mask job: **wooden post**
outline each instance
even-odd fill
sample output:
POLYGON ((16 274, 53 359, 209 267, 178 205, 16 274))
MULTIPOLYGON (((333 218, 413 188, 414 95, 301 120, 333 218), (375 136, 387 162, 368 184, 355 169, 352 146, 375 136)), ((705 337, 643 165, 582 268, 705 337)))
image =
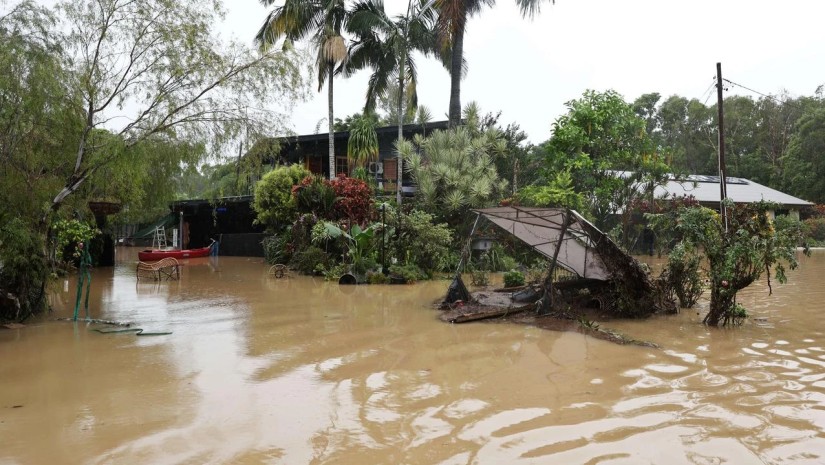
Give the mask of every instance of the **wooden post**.
POLYGON ((549 302, 549 308, 554 308, 554 301, 552 289, 553 287, 553 275, 557 262, 558 255, 559 255, 562 243, 564 241, 566 232, 568 229, 572 215, 570 210, 568 207, 565 211, 559 237, 554 254, 550 263, 547 278, 545 282, 545 291, 544 298, 550 299, 544 302, 549 302))
POLYGON ((725 150, 724 127, 723 100, 723 83, 721 67, 721 63, 716 63, 717 71, 718 123, 718 158, 720 182, 720 211, 722 218, 726 233, 728 230, 728 219, 725 202, 727 198, 726 181, 725 150))

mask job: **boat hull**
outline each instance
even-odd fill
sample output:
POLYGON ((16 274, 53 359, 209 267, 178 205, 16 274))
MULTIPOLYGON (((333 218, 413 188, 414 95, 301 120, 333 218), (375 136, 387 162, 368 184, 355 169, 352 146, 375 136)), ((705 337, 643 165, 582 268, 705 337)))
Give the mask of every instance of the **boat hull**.
POLYGON ((170 257, 172 258, 181 259, 205 257, 209 255, 212 247, 211 245, 206 247, 197 249, 171 250, 167 250, 149 249, 138 252, 138 257, 140 261, 147 262, 155 261, 170 257))

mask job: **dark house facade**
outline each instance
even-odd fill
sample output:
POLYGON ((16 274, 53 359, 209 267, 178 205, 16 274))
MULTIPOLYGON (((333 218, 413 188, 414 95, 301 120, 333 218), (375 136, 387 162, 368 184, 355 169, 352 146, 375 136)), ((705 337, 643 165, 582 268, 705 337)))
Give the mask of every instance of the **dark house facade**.
MULTIPOLYGON (((312 172, 328 178, 330 173, 328 140, 328 133, 313 134, 279 138, 276 145, 279 149, 277 156, 264 156, 265 160, 273 164, 289 164, 300 163, 312 172)), ((387 126, 376 129, 379 146, 379 160, 368 167, 370 173, 374 174, 380 186, 388 193, 396 190, 398 155, 395 151, 395 143, 398 137, 398 126, 387 126)), ((347 162, 347 148, 349 137, 349 131, 334 132, 335 148, 335 173, 350 173, 350 168, 347 162)), ((448 121, 439 121, 422 124, 408 124, 403 126, 402 131, 405 139, 410 139, 417 134, 426 135, 436 130, 447 129, 448 121)), ((404 186, 408 186, 408 180, 404 179, 404 186)))
POLYGON ((253 196, 240 196, 209 200, 190 200, 176 201, 170 204, 170 210, 178 219, 176 227, 181 233, 182 248, 186 249, 203 247, 209 245, 212 239, 219 241, 219 254, 229 256, 264 256, 261 242, 264 237, 264 227, 254 224, 256 215, 252 206, 253 196))

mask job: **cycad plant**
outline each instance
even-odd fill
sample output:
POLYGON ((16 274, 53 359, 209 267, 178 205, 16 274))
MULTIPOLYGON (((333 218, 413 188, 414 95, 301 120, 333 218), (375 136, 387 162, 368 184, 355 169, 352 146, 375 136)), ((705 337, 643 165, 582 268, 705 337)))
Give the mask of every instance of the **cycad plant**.
POLYGON ((444 131, 436 131, 426 138, 418 136, 412 141, 404 141, 399 144, 399 151, 403 157, 409 172, 418 187, 416 198, 421 208, 442 218, 453 226, 461 221, 465 213, 471 208, 485 207, 495 203, 507 189, 507 181, 499 177, 494 162, 496 157, 505 155, 506 145, 503 135, 499 130, 492 128, 481 131, 476 127, 461 126, 444 131))

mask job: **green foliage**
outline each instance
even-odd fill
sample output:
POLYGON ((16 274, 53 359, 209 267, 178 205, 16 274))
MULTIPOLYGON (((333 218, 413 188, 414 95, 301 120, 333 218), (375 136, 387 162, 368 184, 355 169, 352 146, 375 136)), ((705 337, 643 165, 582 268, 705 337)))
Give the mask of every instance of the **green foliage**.
POLYGON ((524 274, 516 270, 512 270, 504 273, 503 278, 505 288, 517 287, 525 285, 525 279, 524 274))
POLYGON ((490 249, 481 254, 478 258, 476 265, 479 269, 494 272, 506 271, 515 268, 517 264, 515 259, 508 254, 500 243, 497 242, 492 245, 490 249))
POLYGON ((262 241, 265 260, 269 265, 288 263, 291 256, 291 254, 288 249, 290 237, 286 234, 266 236, 262 241))
POLYGON ((297 185, 311 173, 301 165, 295 164, 288 166, 280 166, 269 172, 256 185, 253 207, 257 215, 256 223, 265 225, 272 230, 276 230, 289 224, 296 218, 297 214, 296 198, 293 194, 293 186, 297 185))
POLYGON ((811 201, 818 203, 825 203, 825 162, 820 154, 825 153, 825 108, 821 108, 800 118, 798 130, 791 141, 783 161, 786 168, 784 173, 785 183, 791 191, 811 201))
POLYGON ((710 310, 705 318, 705 323, 714 326, 721 324, 726 325, 734 321, 734 305, 737 292, 751 284, 772 267, 775 279, 781 283, 786 282, 786 265, 793 270, 798 264, 795 251, 802 238, 802 228, 799 222, 788 217, 781 217, 771 220, 769 213, 777 206, 766 202, 733 205, 729 201, 727 205, 729 219, 727 231, 719 213, 706 208, 686 208, 680 213, 678 227, 685 243, 694 248, 703 251, 709 266, 708 275, 711 291, 710 310))
POLYGON ((416 265, 411 263, 408 263, 403 265, 398 264, 389 266, 389 270, 392 275, 400 277, 408 284, 415 283, 416 281, 429 279, 428 275, 416 265))
POLYGON ((391 234, 391 248, 395 250, 398 261, 405 264, 412 264, 424 271, 425 274, 430 275, 435 271, 444 270, 456 264, 450 261, 450 247, 452 239, 452 232, 446 224, 435 224, 433 215, 419 210, 413 210, 408 214, 401 214, 400 217, 388 218, 388 223, 395 225, 395 234, 391 234))
POLYGON ((32 234, 28 225, 20 218, 14 218, 0 225, 0 321, 19 321, 45 308, 44 292, 48 275, 48 264, 43 252, 44 245, 39 235, 32 234))
POLYGON ((555 203, 577 209, 580 197, 585 200, 585 213, 592 216, 597 227, 606 228, 611 217, 620 211, 628 213, 630 202, 639 197, 652 197, 653 188, 665 181, 669 168, 653 145, 645 130, 646 122, 634 113, 633 109, 616 91, 598 92, 587 90, 581 98, 567 103, 568 113, 558 119, 553 126, 553 137, 543 145, 545 156, 544 176, 537 186, 547 186, 544 190, 531 191, 526 193, 548 204, 555 203))
POLYGON ((88 247, 90 242, 93 237, 97 236, 100 232, 97 228, 87 223, 76 220, 58 220, 53 225, 53 231, 55 238, 55 255, 57 260, 60 261, 76 259, 80 257, 81 252, 77 245, 82 242, 88 247))
POLYGON ((295 202, 296 210, 300 213, 310 213, 324 219, 332 219, 332 216, 336 201, 336 194, 334 190, 325 179, 319 176, 311 175, 303 179, 299 185, 293 187, 292 192, 295 198, 295 202))
POLYGON ((543 184, 537 184, 526 186, 517 193, 517 198, 519 203, 526 206, 545 207, 567 207, 579 211, 585 211, 586 207, 586 199, 584 194, 576 191, 573 186, 572 177, 569 171, 560 171, 553 176, 545 179, 543 184))
POLYGON ((687 243, 679 243, 673 249, 668 256, 668 260, 664 274, 665 275, 667 284, 671 287, 678 298, 680 307, 685 308, 692 308, 696 303, 703 292, 704 288, 703 281, 700 272, 701 255, 687 243))
POLYGON ((810 246, 819 245, 825 243, 825 218, 821 217, 809 218, 803 222, 806 241, 810 246))
POLYGON ((312 275, 321 274, 326 270, 330 263, 329 255, 319 248, 314 246, 310 246, 305 249, 295 252, 290 262, 291 267, 306 275, 312 275))
POLYGON ((346 240, 348 257, 352 266, 352 271, 359 273, 364 273, 375 264, 374 259, 374 253, 373 240, 377 226, 379 225, 375 224, 363 229, 358 225, 353 225, 349 231, 345 231, 333 223, 325 222, 324 227, 326 231, 325 235, 331 238, 342 238, 346 240))
POLYGON ((390 282, 390 278, 386 275, 380 272, 367 272, 366 277, 367 283, 372 284, 386 284, 390 282))
POLYGON ((362 116, 352 120, 349 129, 349 137, 347 151, 348 162, 350 167, 362 168, 369 163, 378 159, 379 151, 378 137, 376 131, 376 122, 374 117, 366 116, 362 116))
POLYGON ((463 220, 470 209, 494 205, 507 191, 507 181, 500 178, 496 170, 495 157, 506 156, 507 145, 501 132, 493 128, 479 132, 480 128, 468 125, 444 131, 436 131, 426 138, 417 137, 414 142, 403 141, 398 144, 398 149, 418 187, 416 201, 419 207, 451 225, 455 226, 463 220))
POLYGON ((474 286, 486 286, 490 284, 488 272, 482 271, 477 270, 472 272, 471 277, 471 284, 474 286))

